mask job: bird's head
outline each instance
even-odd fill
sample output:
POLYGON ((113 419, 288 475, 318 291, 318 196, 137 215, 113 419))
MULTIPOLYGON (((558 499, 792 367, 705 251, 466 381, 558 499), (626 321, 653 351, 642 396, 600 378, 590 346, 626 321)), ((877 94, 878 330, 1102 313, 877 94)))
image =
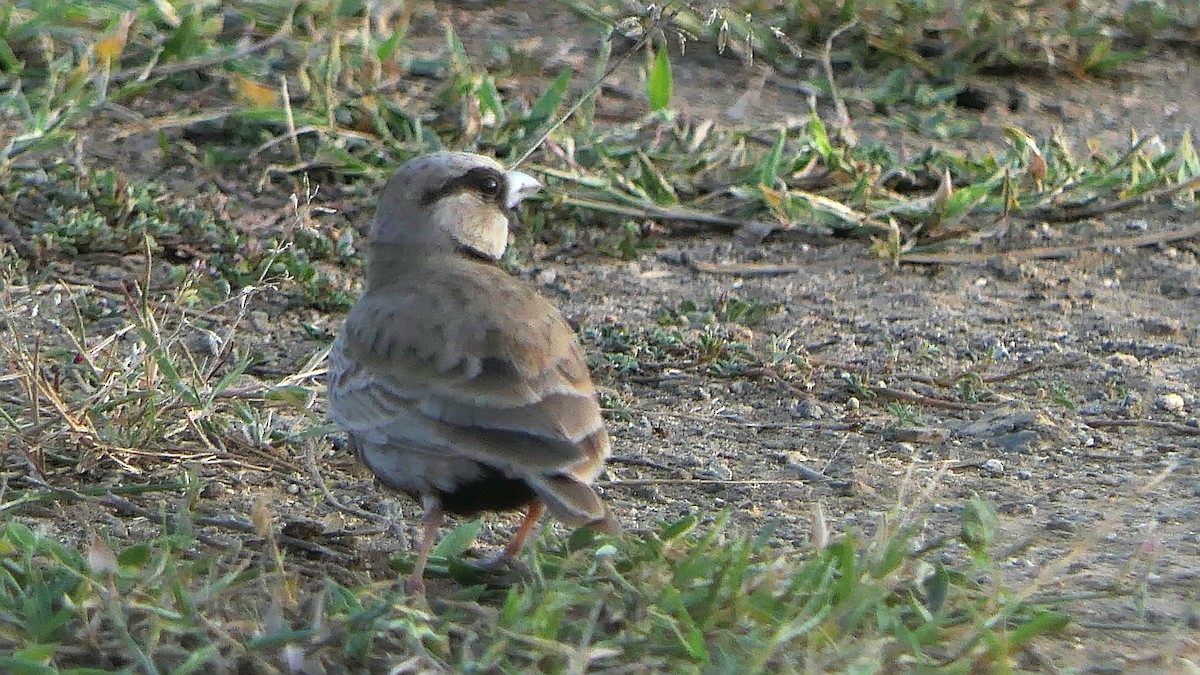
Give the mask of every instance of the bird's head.
POLYGON ((506 170, 493 159, 476 154, 442 151, 418 157, 404 163, 388 181, 379 200, 375 217, 369 232, 371 245, 396 246, 413 251, 420 251, 457 248, 491 261, 498 261, 506 249, 508 237, 508 214, 521 200, 541 187, 537 180, 523 172, 506 170))

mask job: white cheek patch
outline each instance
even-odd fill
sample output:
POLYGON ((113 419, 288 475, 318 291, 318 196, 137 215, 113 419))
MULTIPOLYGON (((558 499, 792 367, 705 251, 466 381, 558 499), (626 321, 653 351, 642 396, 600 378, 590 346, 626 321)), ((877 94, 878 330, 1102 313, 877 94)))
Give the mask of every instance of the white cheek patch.
POLYGON ((479 197, 471 193, 459 193, 439 200, 432 206, 432 225, 449 234, 454 241, 489 259, 498 260, 502 257, 508 243, 508 216, 494 205, 483 202, 479 197))

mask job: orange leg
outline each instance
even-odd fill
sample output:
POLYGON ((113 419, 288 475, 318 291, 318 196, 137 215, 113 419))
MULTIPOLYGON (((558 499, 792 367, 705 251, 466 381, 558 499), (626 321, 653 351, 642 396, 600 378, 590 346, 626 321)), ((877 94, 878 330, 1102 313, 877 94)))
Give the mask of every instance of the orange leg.
POLYGON ((503 560, 516 556, 522 549, 526 540, 533 531, 545 510, 544 504, 540 501, 534 501, 530 505, 513 537, 502 553, 503 560))
POLYGON ((545 510, 544 504, 540 501, 534 501, 529 505, 523 518, 512 538, 500 554, 492 558, 481 561, 475 565, 482 569, 490 569, 502 564, 519 553, 523 547, 525 542, 533 531, 545 510))
POLYGON ((428 496, 421 499, 425 510, 423 521, 423 533, 420 547, 414 567, 405 584, 406 590, 409 594, 423 597, 425 592, 424 573, 429 555, 444 517, 439 500, 435 497, 428 496))

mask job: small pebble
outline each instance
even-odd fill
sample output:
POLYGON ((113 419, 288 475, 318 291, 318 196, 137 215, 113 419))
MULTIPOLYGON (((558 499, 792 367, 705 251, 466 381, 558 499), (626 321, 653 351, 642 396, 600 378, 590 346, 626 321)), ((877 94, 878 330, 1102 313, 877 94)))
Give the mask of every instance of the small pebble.
POLYGON ((1002 340, 998 337, 993 335, 986 338, 983 342, 984 347, 991 357, 997 360, 1005 360, 1011 357, 1010 353, 1007 349, 1002 340))
POLYGON ((1076 531, 1076 526, 1068 520, 1059 518, 1046 521, 1045 528, 1052 531, 1066 532, 1071 533, 1076 531))
POLYGON ((626 431, 634 435, 645 438, 650 437, 654 435, 654 427, 652 422, 646 417, 641 417, 637 422, 626 427, 626 431))
POLYGON ((844 497, 848 497, 855 496, 857 490, 854 481, 830 480, 825 484, 832 492, 835 496, 844 497))
POLYGON ((260 310, 252 310, 249 315, 250 321, 255 330, 265 334, 270 334, 275 327, 271 325, 270 316, 266 311, 260 310))
POLYGON ((199 329, 196 334, 190 336, 187 342, 189 348, 194 352, 201 354, 205 356, 214 357, 219 355, 223 344, 221 338, 215 332, 205 329, 199 329))
POLYGON ((701 478, 713 480, 726 481, 733 479, 733 472, 726 463, 716 460, 712 460, 705 468, 695 471, 694 475, 701 478))
POLYGON ((50 182, 48 175, 43 169, 39 168, 30 173, 25 173, 21 175, 21 181, 26 185, 32 187, 38 187, 46 184, 50 182))
POLYGON ((1027 454, 1033 452, 1035 442, 1039 439, 1038 434, 1030 429, 1013 433, 1004 434, 997 437, 995 440, 1005 452, 1027 454))
POLYGON ((1183 397, 1176 393, 1168 393, 1159 396, 1156 400, 1156 405, 1161 409, 1176 414, 1183 414, 1185 405, 1183 397))
POLYGON ((789 408, 789 413, 793 418, 802 419, 818 420, 824 418, 827 414, 824 408, 815 400, 811 398, 805 398, 799 400, 789 408))
POLYGON ((1168 318, 1161 318, 1159 319, 1142 319, 1141 324, 1143 329, 1147 334, 1155 336, 1170 336, 1175 335, 1181 332, 1183 328, 1182 322, 1176 319, 1168 318))
POLYGON ((730 393, 739 396, 743 396, 753 391, 755 387, 754 383, 747 380, 738 380, 729 385, 728 389, 730 393))
POLYGON ((216 499, 222 497, 227 491, 226 487, 221 483, 217 481, 210 481, 205 483, 203 488, 201 489, 200 496, 206 499, 216 499))
POLYGON ((1115 367, 1124 367, 1129 368, 1138 366, 1140 363, 1139 359, 1133 355, 1125 353, 1114 353, 1109 359, 1109 363, 1115 367))

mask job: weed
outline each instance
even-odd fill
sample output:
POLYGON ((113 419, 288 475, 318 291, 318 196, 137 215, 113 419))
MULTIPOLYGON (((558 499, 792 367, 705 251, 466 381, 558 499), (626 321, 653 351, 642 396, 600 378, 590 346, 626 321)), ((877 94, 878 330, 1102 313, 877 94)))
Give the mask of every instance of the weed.
POLYGON ((701 326, 719 323, 732 323, 753 327, 780 311, 781 307, 775 303, 762 303, 751 300, 744 300, 727 293, 723 293, 705 305, 691 300, 683 300, 676 308, 661 307, 655 316, 659 324, 665 326, 701 326))
MULTIPOLYGON (((850 535, 798 559, 771 546, 772 524, 747 537, 731 533, 726 514, 704 527, 693 517, 663 524, 649 535, 612 540, 582 530, 567 539, 537 547, 534 581, 507 589, 464 585, 438 615, 411 609, 389 585, 352 589, 331 580, 304 582, 285 591, 268 580, 269 562, 228 565, 250 551, 230 550, 220 556, 189 560, 187 536, 158 539, 112 550, 103 538, 95 538, 84 552, 11 521, 0 528, 0 554, 7 570, 0 581, 0 613, 9 627, 2 640, 9 645, 25 645, 0 658, 13 673, 49 663, 64 667, 116 664, 132 658, 147 670, 197 671, 223 667, 236 657, 261 666, 273 662, 337 663, 376 670, 401 661, 451 669, 552 670, 637 663, 663 669, 844 670, 865 658, 881 658, 875 666, 968 664, 1012 652, 1027 641, 1062 628, 1066 616, 1048 600, 1032 603, 1013 596, 994 581, 995 568, 986 553, 995 530, 994 514, 981 501, 963 515, 962 539, 980 559, 954 567, 924 561, 939 554, 940 545, 913 554, 916 525, 902 520, 867 539, 850 535), (203 617, 243 606, 266 591, 274 606, 256 619, 217 625, 203 617), (885 644, 872 657, 838 646, 850 636, 867 644, 885 644), (71 643, 87 619, 85 642, 71 643), (317 608, 319 616, 305 615, 305 606, 317 608)), ((444 538, 432 557, 430 573, 457 576, 465 584, 477 573, 456 561, 480 527, 473 521, 444 538)))
POLYGON ((920 420, 919 416, 911 406, 904 405, 894 401, 891 401, 886 404, 885 410, 895 419, 894 426, 901 428, 917 426, 920 420))
POLYGON ((1076 410, 1077 406, 1072 399, 1073 388, 1069 384, 1062 382, 1055 382, 1052 386, 1050 397, 1053 402, 1062 407, 1072 411, 1076 410))

